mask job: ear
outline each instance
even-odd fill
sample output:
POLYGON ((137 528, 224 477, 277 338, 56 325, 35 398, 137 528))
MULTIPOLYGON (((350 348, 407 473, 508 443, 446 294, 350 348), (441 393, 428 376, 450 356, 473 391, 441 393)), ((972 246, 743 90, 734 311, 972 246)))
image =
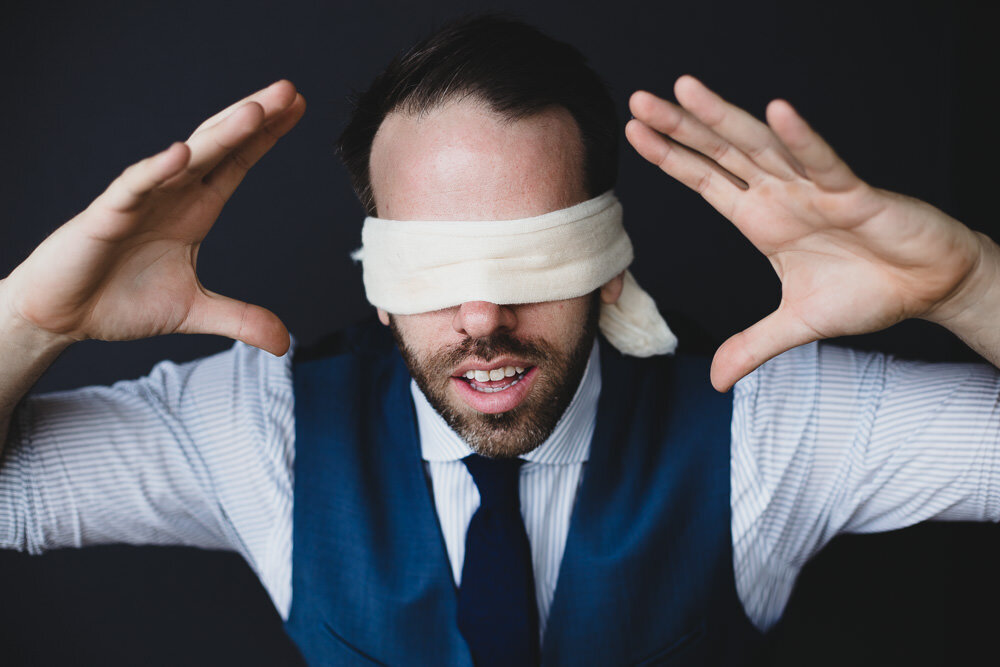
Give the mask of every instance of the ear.
POLYGON ((389 326, 389 314, 384 310, 380 308, 377 308, 377 312, 380 322, 384 325, 389 326))
POLYGON ((600 296, 602 303, 610 305, 616 303, 622 292, 624 280, 624 271, 623 271, 606 283, 600 289, 600 296))

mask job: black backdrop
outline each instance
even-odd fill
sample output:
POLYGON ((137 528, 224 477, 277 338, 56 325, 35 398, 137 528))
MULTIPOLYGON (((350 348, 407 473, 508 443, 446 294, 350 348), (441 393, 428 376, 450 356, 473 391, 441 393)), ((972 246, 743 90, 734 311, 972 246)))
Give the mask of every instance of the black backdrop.
MULTIPOLYGON (((0 109, 0 275, 5 275, 53 229, 85 206, 123 167, 180 139, 215 110, 282 76, 294 80, 310 104, 304 120, 250 174, 207 239, 198 259, 202 282, 211 289, 267 306, 280 315, 301 343, 368 315, 358 272, 347 255, 358 244, 361 213, 331 146, 348 113, 347 94, 363 86, 395 51, 455 14, 484 8, 507 9, 584 50, 610 86, 625 118, 627 94, 640 86, 667 95, 677 76, 688 71, 759 116, 770 98, 785 96, 822 132, 860 176, 879 186, 921 197, 999 239, 1000 225, 985 202, 991 192, 986 95, 997 79, 985 18, 974 5, 905 3, 699 2, 433 2, 147 2, 7 5, 0 29, 4 76, 0 109)), ((228 553, 111 546, 32 557, 0 552, 0 664, 280 664, 293 655, 266 595, 243 562, 228 553)), ((997 529, 992 525, 929 524, 889 535, 840 537, 806 568, 784 620, 775 630, 764 664, 965 664, 979 650, 992 651, 995 601, 1000 593, 997 529)), ((619 191, 638 254, 635 275, 682 326, 687 349, 708 347, 760 318, 778 304, 780 286, 769 265, 740 234, 700 199, 640 160, 624 145, 619 191)), ((230 342, 205 336, 171 336, 143 342, 79 344, 63 355, 35 390, 61 389, 143 375, 159 359, 188 360, 224 349, 230 342)), ((923 322, 909 322, 876 334, 840 342, 938 362, 978 359, 947 331, 923 322)))

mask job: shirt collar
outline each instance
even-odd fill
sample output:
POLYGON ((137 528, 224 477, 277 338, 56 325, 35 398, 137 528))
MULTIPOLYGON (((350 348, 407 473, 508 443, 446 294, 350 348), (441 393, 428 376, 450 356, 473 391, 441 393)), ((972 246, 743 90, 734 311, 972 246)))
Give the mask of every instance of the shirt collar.
MULTIPOLYGON (((546 464, 561 464, 580 463, 588 460, 601 386, 599 347, 595 340, 582 378, 573 398, 551 434, 538 448, 520 457, 527 461, 546 464)), ((430 404, 415 382, 411 380, 411 393, 415 405, 422 458, 426 461, 455 461, 473 453, 471 449, 430 404)))

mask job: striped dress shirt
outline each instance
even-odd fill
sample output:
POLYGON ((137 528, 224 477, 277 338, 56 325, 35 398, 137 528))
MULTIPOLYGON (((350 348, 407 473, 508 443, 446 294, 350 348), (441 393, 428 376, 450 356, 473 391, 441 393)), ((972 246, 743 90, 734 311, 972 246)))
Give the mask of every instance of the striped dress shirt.
MULTIPOLYGON (((0 471, 0 546, 36 553, 55 548, 110 543, 187 545, 240 552, 257 574, 283 618, 291 607, 294 416, 290 353, 279 358, 237 342, 229 351, 184 364, 162 362, 141 379, 28 397, 17 410, 0 471)), ((731 451, 733 565, 737 590, 748 616, 759 629, 767 629, 778 620, 802 565, 838 533, 894 530, 926 519, 1000 521, 1000 372, 985 363, 933 364, 813 342, 777 356, 739 382, 734 388, 731 451)), ((549 440, 529 455, 520 475, 522 510, 531 545, 542 623, 547 618, 575 497, 586 465, 600 387, 596 350, 570 407, 549 440)), ((474 484, 457 459, 468 450, 414 390, 421 445, 454 575, 460 577, 466 526, 479 501, 474 484)))
MULTIPOLYGON (((568 535, 570 519, 596 423, 597 403, 600 394, 599 347, 595 342, 582 378, 572 400, 551 434, 538 448, 520 457, 527 461, 520 467, 519 488, 522 515, 530 546, 539 615, 539 630, 543 637, 555 590, 559 568, 568 535)), ((430 477, 436 508, 455 582, 459 586, 464 562, 465 536, 472 517, 481 501, 474 479, 460 459, 474 452, 431 406, 414 381, 410 382, 416 411, 422 455, 430 477)))

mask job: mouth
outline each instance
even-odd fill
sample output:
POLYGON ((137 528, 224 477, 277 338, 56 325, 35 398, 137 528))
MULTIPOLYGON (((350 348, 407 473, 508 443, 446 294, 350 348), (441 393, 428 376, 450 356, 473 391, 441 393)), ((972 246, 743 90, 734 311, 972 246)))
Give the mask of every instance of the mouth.
POLYGON ((538 371, 538 367, 529 365, 521 360, 505 360, 501 359, 487 364, 479 363, 468 364, 456 370, 451 379, 452 384, 463 401, 470 407, 480 412, 491 414, 501 413, 517 407, 528 394, 538 371))
POLYGON ((485 393, 493 393, 505 390, 519 383, 533 367, 509 366, 496 367, 489 369, 468 369, 459 379, 465 380, 467 384, 475 390, 485 393))

